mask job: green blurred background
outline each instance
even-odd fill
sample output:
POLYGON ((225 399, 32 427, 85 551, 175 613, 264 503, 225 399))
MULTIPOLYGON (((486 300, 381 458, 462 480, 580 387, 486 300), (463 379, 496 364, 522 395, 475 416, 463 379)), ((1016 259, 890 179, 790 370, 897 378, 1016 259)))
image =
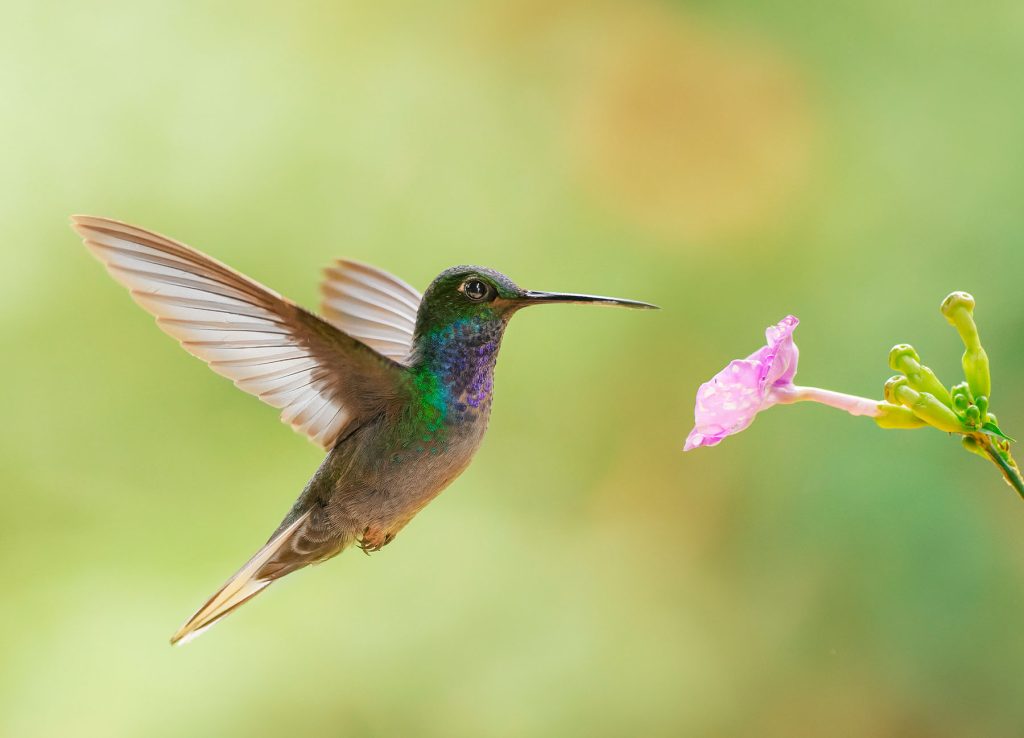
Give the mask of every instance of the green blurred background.
POLYGON ((0 427, 0 627, 0 735, 57 736, 1011 736, 1024 730, 1024 505, 986 464, 935 431, 887 432, 819 406, 778 407, 717 448, 682 454, 696 385, 760 344, 764 327, 790 312, 800 316, 801 382, 880 397, 890 345, 909 340, 949 384, 958 381, 959 342, 937 310, 949 290, 971 290, 994 369, 994 409, 1010 435, 1024 435, 1024 289, 1024 138, 1021 134, 1024 15, 1019 2, 929 3, 708 0, 697 2, 535 0, 275 3, 5 2, 0 37, 0 208, 3 423, 0 427), (166 645, 172 630, 265 540, 322 457, 264 407, 182 352, 98 266, 66 225, 73 211, 113 216, 184 239, 308 306, 316 306, 319 269, 340 255, 378 264, 422 288, 442 267, 470 261, 496 267, 530 288, 597 292, 659 302, 660 314, 560 306, 517 316, 505 341, 490 432, 473 466, 380 555, 349 554, 283 582, 187 648, 166 645))

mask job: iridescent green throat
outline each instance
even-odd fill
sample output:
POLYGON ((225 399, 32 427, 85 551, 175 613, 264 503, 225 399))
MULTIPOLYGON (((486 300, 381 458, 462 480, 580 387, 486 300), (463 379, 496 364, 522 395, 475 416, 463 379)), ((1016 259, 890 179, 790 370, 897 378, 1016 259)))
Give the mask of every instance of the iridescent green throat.
POLYGON ((430 328, 417 337, 413 365, 413 381, 418 401, 418 422, 431 433, 435 433, 447 425, 454 425, 475 420, 489 411, 493 389, 493 371, 505 324, 505 320, 489 312, 485 315, 459 318, 445 325, 430 328))

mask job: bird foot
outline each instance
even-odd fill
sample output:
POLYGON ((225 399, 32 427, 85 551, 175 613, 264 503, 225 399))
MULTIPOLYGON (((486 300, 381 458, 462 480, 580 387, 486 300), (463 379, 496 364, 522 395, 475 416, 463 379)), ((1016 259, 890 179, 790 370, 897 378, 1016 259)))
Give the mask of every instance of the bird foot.
POLYGON ((378 529, 367 526, 364 530, 357 544, 362 551, 368 555, 373 552, 379 551, 394 539, 394 534, 378 529))

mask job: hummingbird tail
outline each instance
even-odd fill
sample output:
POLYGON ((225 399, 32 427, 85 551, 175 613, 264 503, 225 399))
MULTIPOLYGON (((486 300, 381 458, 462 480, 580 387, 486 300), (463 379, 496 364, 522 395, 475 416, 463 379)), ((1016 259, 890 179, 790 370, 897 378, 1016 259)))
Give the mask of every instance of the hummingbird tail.
POLYGON ((186 642, 194 638, 225 616, 256 595, 284 573, 291 570, 279 571, 268 575, 262 570, 271 563, 308 519, 310 513, 307 511, 276 535, 262 548, 203 605, 189 619, 172 637, 170 641, 172 645, 186 642))

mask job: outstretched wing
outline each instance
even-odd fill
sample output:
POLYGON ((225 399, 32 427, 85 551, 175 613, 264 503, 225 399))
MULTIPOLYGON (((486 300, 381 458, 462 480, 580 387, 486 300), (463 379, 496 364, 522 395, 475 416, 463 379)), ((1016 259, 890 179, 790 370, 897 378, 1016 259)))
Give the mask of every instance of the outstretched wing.
POLYGON ((156 317, 159 327, 180 341, 182 346, 245 391, 282 410, 281 419, 324 448, 330 448, 349 423, 376 411, 397 392, 402 367, 282 296, 192 248, 155 233, 106 218, 73 215, 72 226, 117 282, 127 287, 136 302, 156 317))
POLYGON ((321 313, 330 323, 396 362, 407 364, 412 351, 413 337, 421 296, 416 290, 400 279, 384 271, 358 262, 339 260, 325 271, 325 278, 321 285, 322 300, 321 313))

